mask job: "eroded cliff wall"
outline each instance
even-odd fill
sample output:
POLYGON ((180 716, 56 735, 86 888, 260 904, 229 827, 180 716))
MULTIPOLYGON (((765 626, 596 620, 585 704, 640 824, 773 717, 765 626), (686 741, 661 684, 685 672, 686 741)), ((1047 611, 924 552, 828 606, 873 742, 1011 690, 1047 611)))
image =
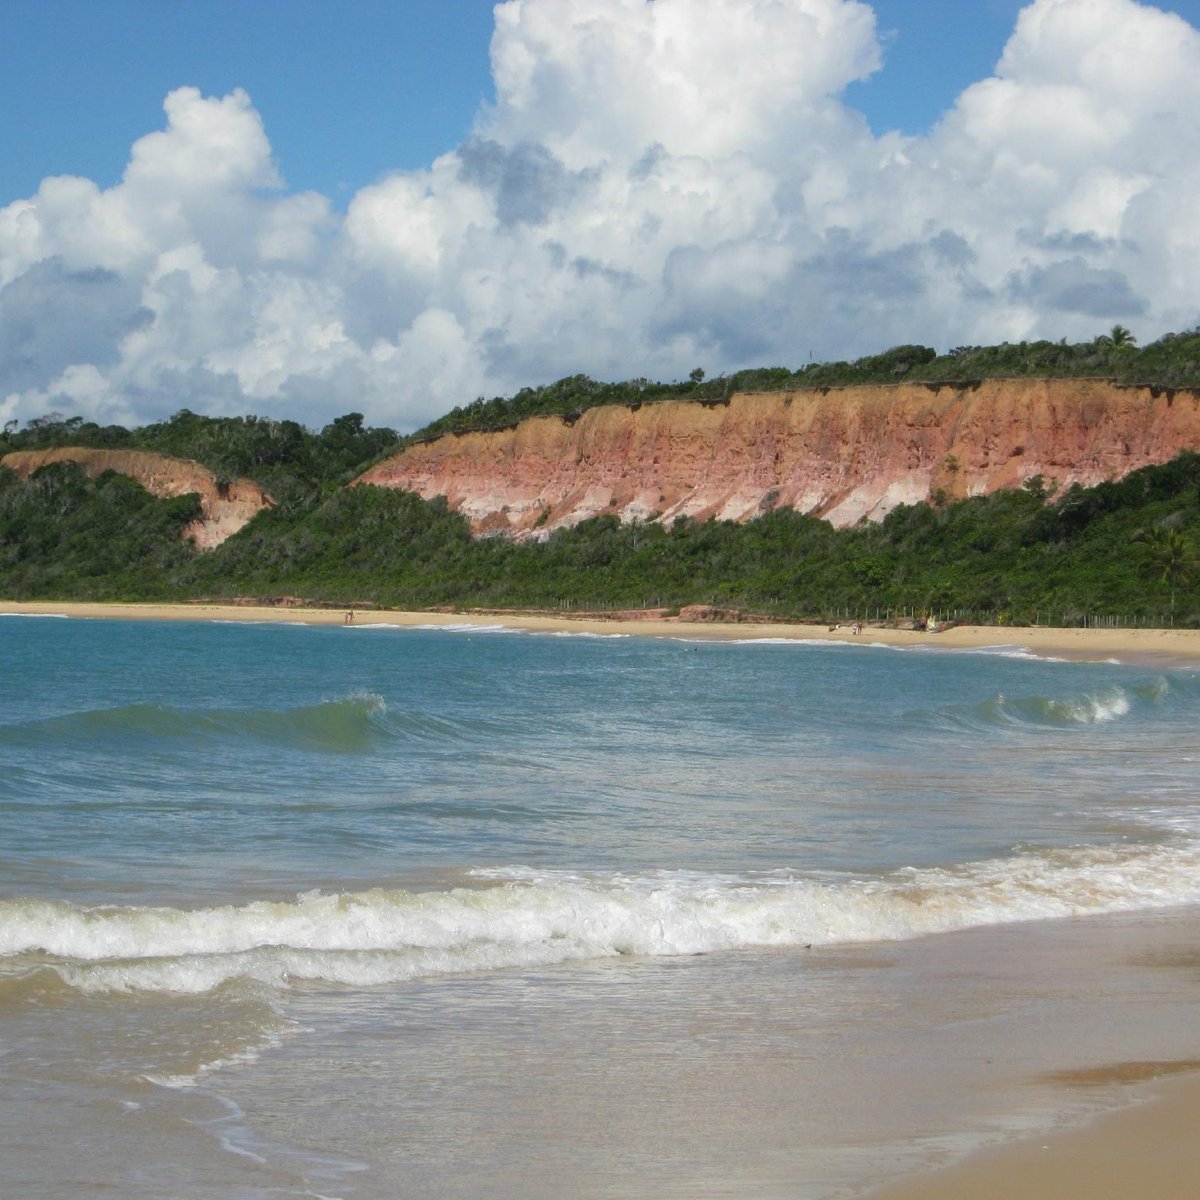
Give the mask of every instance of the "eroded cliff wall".
POLYGON ((607 512, 626 520, 670 521, 680 515, 743 521, 783 505, 827 518, 838 527, 881 518, 898 505, 927 500, 941 489, 951 499, 1014 487, 1037 475, 1058 488, 1115 479, 1141 466, 1168 461, 1184 449, 1200 449, 1200 392, 1118 386, 1102 380, 1020 380, 935 385, 915 384, 733 395, 726 404, 674 402, 592 408, 572 423, 556 417, 534 418, 508 430, 450 435, 408 449, 378 464, 355 481, 411 490, 428 499, 442 494, 479 532, 534 536, 607 512))
POLYGON ((39 451, 14 451, 0 458, 0 466, 11 469, 23 478, 49 463, 68 461, 78 463, 90 478, 109 470, 132 477, 155 496, 171 497, 197 492, 200 496, 201 518, 185 527, 184 537, 193 537, 199 549, 212 549, 237 532, 264 508, 272 506, 273 500, 253 481, 241 477, 226 484, 219 483, 212 472, 194 461, 174 458, 148 451, 77 448, 68 447, 39 451))

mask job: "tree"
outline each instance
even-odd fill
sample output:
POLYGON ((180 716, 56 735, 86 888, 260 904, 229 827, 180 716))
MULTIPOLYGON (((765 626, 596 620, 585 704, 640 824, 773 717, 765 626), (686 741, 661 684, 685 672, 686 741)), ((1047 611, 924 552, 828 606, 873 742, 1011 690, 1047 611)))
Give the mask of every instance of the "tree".
POLYGON ((1128 328, 1116 323, 1108 334, 1101 335, 1095 339, 1095 345, 1108 349, 1132 349, 1136 347, 1137 339, 1128 328))
POLYGON ((1195 568, 1195 552, 1190 542, 1179 529, 1169 529, 1159 525, 1141 536, 1143 556, 1148 572, 1153 576, 1170 585, 1170 609, 1172 625, 1174 621, 1175 598, 1176 588, 1190 578, 1195 568))

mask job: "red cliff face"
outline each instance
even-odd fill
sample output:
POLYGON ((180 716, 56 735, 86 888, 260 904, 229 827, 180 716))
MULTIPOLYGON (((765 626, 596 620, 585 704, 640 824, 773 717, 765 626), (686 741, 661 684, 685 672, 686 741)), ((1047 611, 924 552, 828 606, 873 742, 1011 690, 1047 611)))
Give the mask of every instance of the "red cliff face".
POLYGON ((509 430, 445 436, 382 461, 354 482, 412 490, 427 499, 442 495, 481 532, 536 537, 595 515, 613 513, 623 520, 670 521, 679 515, 744 521, 778 506, 826 517, 838 528, 884 517, 894 506, 927 500, 941 492, 953 499, 1011 488, 1040 474, 1049 488, 1114 480, 1141 466, 1168 461, 1184 449, 1200 449, 1200 392, 1117 386, 1100 380, 990 380, 968 386, 910 384, 733 395, 727 403, 665 402, 589 409, 573 424, 556 417, 532 418, 509 430))
POLYGON ((110 469, 135 479, 148 491, 159 497, 173 497, 191 493, 199 493, 202 517, 185 528, 183 536, 194 538, 198 549, 212 549, 237 532, 264 508, 273 506, 271 498, 253 481, 242 478, 220 485, 212 472, 194 461, 173 458, 147 451, 129 450, 108 450, 66 447, 42 451, 15 451, 0 458, 0 466, 13 470, 22 478, 50 463, 68 461, 78 463, 89 477, 95 477, 110 469))

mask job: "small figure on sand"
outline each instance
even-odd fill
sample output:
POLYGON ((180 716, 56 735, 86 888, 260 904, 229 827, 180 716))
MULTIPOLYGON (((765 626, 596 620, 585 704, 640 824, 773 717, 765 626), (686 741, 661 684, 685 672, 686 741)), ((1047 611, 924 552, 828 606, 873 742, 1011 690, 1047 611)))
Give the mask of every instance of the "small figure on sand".
POLYGON ((346 625, 351 625, 354 621, 354 612, 352 609, 345 612, 344 623, 346 625))
POLYGON ((855 621, 852 625, 852 634, 857 637, 861 632, 861 622, 855 621))

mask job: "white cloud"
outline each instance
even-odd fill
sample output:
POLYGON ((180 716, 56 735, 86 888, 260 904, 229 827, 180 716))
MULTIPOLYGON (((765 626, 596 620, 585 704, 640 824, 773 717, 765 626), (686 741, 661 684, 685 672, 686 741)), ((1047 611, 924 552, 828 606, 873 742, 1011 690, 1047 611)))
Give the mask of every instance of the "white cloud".
POLYGON ((781 140, 803 136, 805 114, 823 105, 849 83, 870 74, 881 63, 872 9, 858 0, 653 0, 574 0, 566 5, 536 0, 513 0, 498 6, 492 56, 498 102, 482 123, 482 133, 508 144, 542 144, 570 168, 578 169, 606 159, 632 161, 655 143, 672 154, 717 159, 740 153, 773 153, 781 140))
POLYGON ((135 142, 122 181, 107 190, 70 175, 45 180, 35 196, 0 208, 0 388, 4 412, 27 418, 54 407, 108 420, 151 420, 178 409, 287 415, 318 425, 349 409, 406 429, 461 403, 583 370, 601 377, 678 377, 697 365, 716 371, 867 353, 904 340, 946 345, 1025 337, 1086 337, 1118 319, 1146 338, 1200 319, 1200 234, 1193 214, 1200 177, 1200 35, 1180 19, 1133 0, 1036 0, 1023 10, 992 77, 967 88, 928 137, 874 136, 842 94, 883 62, 870 4, 857 0, 510 0, 497 6, 492 51, 497 101, 480 115, 470 139, 421 171, 395 173, 356 193, 342 217, 323 196, 285 193, 260 117, 243 91, 215 99, 183 87, 165 99, 166 126, 135 142))

